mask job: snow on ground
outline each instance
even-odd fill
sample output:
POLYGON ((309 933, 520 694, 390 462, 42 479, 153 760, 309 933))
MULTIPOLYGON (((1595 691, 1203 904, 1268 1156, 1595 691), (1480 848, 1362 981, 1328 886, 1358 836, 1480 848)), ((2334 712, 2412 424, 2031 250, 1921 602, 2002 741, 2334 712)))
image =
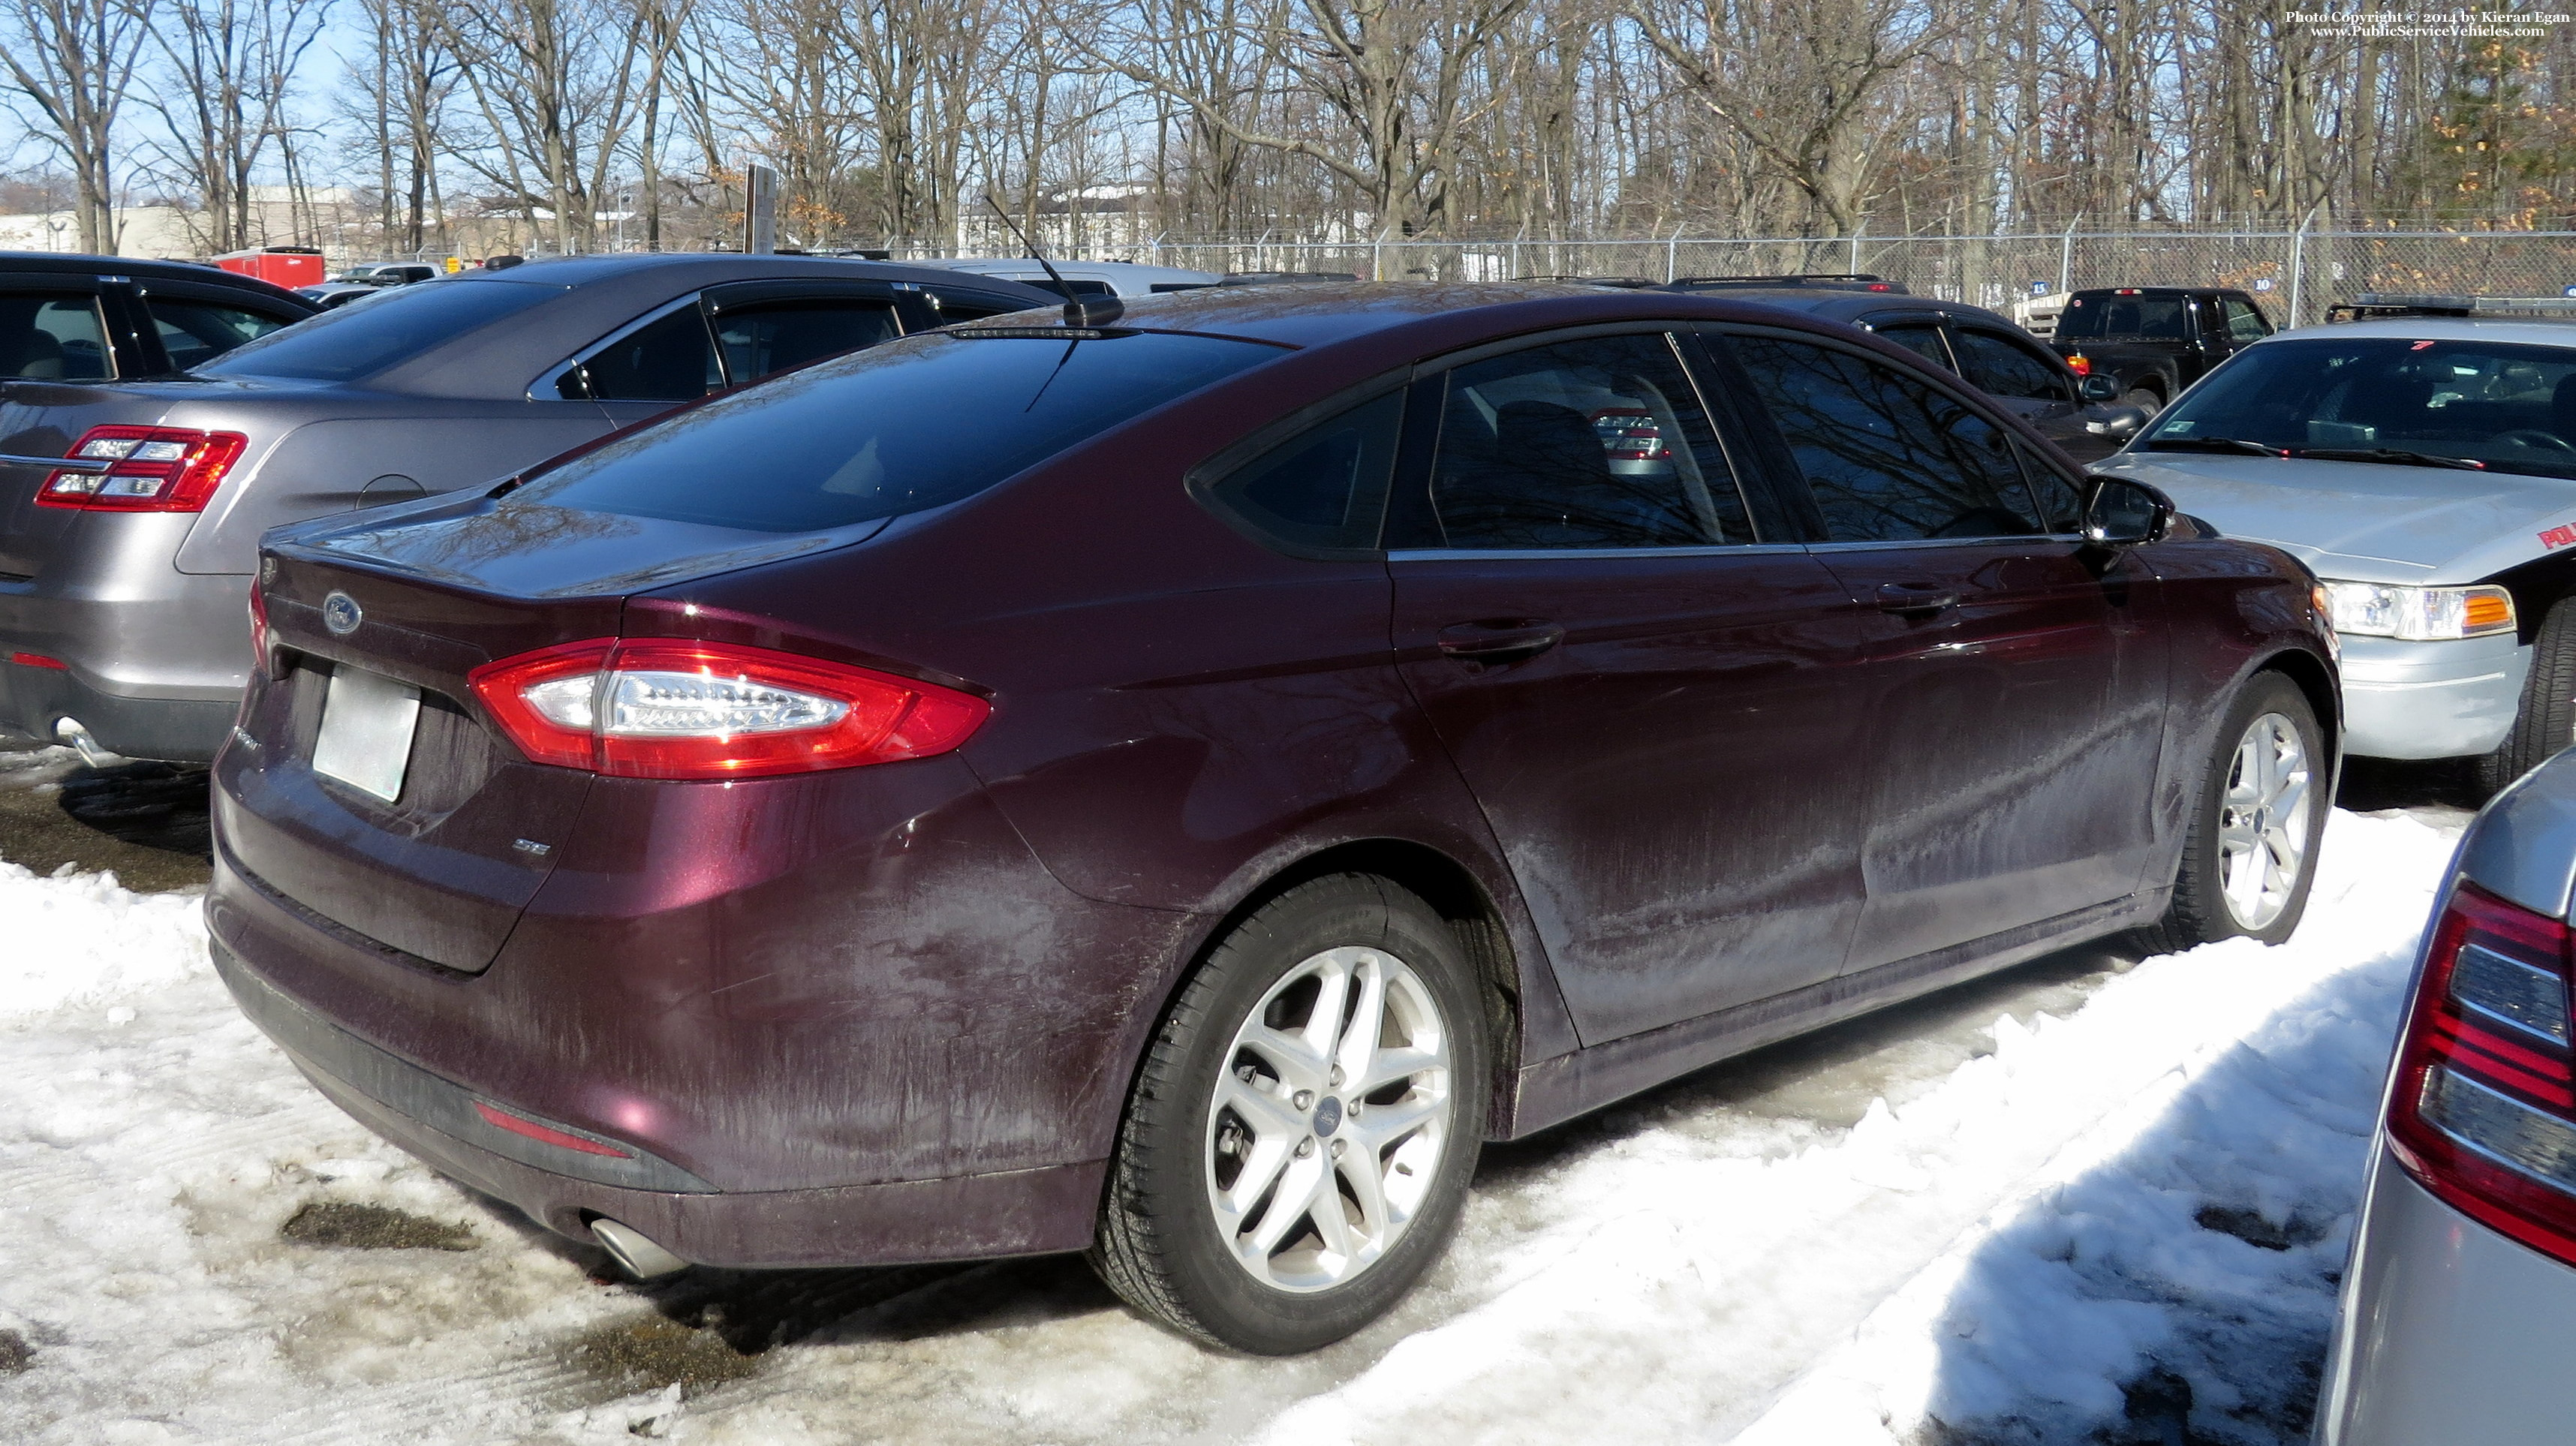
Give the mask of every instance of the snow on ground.
POLYGON ((607 1281, 599 1259, 437 1179, 324 1104, 234 1011, 204 963, 192 897, 128 894, 105 875, 40 878, 0 864, 0 1440, 35 1442, 713 1441, 1658 1441, 1859 1442, 2082 1440, 2098 1431, 2268 1442, 2301 1438, 2399 995, 2457 820, 2336 814, 2307 923, 2279 950, 2232 942, 2123 968, 2100 954, 2071 954, 1698 1075, 1537 1140, 1491 1150, 1457 1247, 1391 1320, 1314 1356, 1278 1363, 1213 1356, 1133 1319, 1069 1259, 926 1270, 692 1275, 645 1291, 607 1281))

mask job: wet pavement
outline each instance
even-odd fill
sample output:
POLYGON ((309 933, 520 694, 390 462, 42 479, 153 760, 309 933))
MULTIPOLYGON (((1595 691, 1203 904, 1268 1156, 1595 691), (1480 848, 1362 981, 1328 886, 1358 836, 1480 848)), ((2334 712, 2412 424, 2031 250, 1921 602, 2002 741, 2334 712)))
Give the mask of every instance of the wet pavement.
POLYGON ((38 873, 113 871, 124 886, 143 893, 202 888, 211 874, 206 770, 199 766, 137 761, 102 770, 87 767, 71 749, 0 738, 0 859, 38 873))

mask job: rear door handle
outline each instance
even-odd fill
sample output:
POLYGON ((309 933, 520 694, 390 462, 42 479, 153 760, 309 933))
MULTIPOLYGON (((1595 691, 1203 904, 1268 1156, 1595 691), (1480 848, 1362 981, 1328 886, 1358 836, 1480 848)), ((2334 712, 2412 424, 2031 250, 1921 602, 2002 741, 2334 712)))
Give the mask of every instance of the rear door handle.
POLYGON ((1877 591, 1877 604, 1881 611, 1903 615, 1930 614, 1946 610, 1958 604, 1958 594, 1955 588, 1940 584, 1924 582, 1894 582, 1881 585, 1877 591))
POLYGON ((1460 623, 1442 629, 1436 642, 1443 655, 1469 662, 1496 664, 1521 661, 1539 655, 1556 645, 1564 635, 1563 627, 1547 622, 1517 622, 1509 623, 1460 623))

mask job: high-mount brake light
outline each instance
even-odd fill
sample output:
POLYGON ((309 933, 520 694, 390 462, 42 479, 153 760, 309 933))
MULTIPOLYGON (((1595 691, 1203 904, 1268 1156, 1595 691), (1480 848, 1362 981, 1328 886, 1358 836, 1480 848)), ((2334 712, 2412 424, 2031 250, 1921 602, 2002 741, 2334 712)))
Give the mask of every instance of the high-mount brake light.
POLYGON ((921 680, 769 649, 677 639, 595 639, 553 647, 483 665, 468 674, 470 686, 508 737, 536 762, 626 777, 677 780, 744 778, 884 763, 950 752, 975 732, 992 710, 985 699, 921 680))
POLYGON ((109 463, 104 472, 62 469, 52 473, 37 493, 37 505, 89 511, 200 512, 247 447, 247 436, 236 432, 116 425, 91 427, 66 458, 109 463))
POLYGON ((2576 1053, 2571 1053, 2570 936, 2567 924, 2462 883, 2438 921, 2403 1036, 2388 1120, 2389 1147, 2400 1164, 2438 1198, 2502 1233, 2561 1262, 2576 1263, 2576 1053))

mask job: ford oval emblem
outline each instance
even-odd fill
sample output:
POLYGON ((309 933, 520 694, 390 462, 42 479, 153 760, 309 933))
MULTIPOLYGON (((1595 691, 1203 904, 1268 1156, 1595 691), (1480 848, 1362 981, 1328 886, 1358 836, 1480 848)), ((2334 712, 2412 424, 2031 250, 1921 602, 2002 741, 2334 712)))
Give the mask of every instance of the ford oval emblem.
POLYGON ((346 593, 335 591, 327 596, 322 608, 323 619, 326 626, 333 635, 345 636, 354 632, 363 621, 363 613, 358 603, 346 593))

